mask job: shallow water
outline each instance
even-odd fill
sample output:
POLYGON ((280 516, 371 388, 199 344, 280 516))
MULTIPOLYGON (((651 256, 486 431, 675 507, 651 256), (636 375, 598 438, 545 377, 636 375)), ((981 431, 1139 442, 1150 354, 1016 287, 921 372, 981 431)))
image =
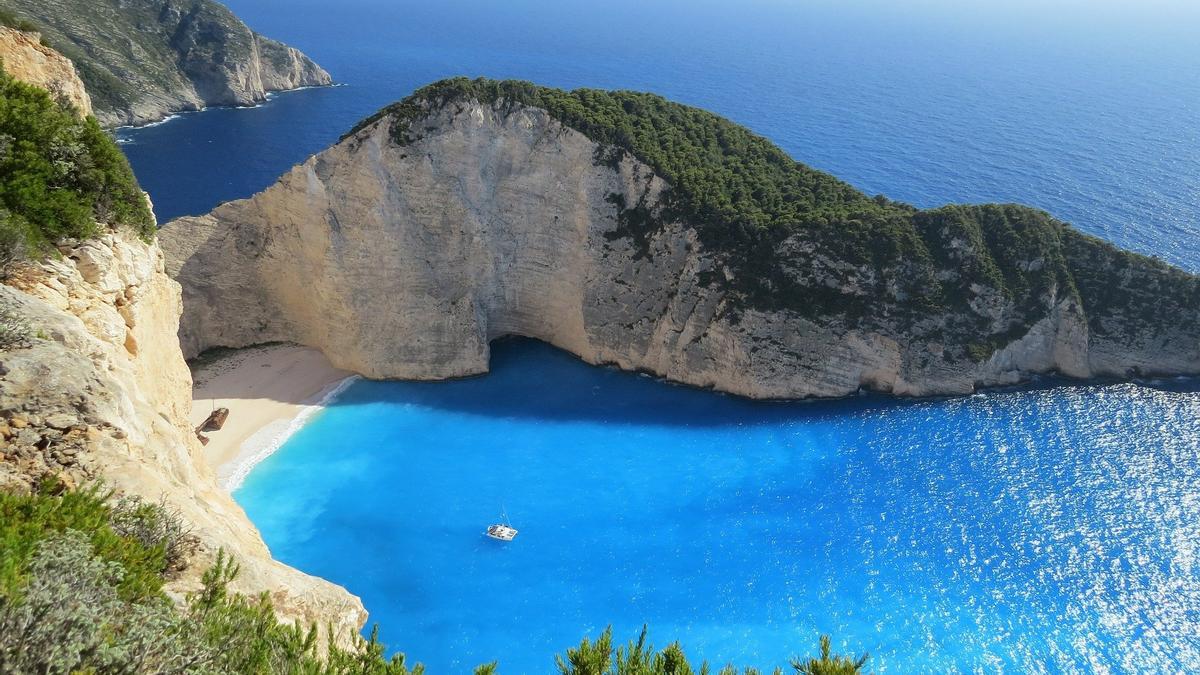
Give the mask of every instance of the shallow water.
POLYGON ((938 401, 908 402, 871 397, 828 403, 755 403, 583 364, 570 356, 530 340, 497 343, 490 376, 443 383, 358 382, 254 471, 236 495, 281 561, 343 584, 363 599, 386 642, 443 674, 499 658, 502 673, 550 673, 553 653, 612 623, 619 639, 631 639, 644 621, 662 643, 679 638, 690 653, 717 663, 780 665, 792 654, 814 650, 817 632, 829 632, 850 649, 870 651, 879 672, 1086 672, 1102 665, 1116 672, 1176 672, 1200 669, 1200 442, 1200 383, 1180 380, 1163 389, 1126 384, 1065 386, 938 401), (521 533, 511 545, 488 540, 481 531, 504 511, 521 533))

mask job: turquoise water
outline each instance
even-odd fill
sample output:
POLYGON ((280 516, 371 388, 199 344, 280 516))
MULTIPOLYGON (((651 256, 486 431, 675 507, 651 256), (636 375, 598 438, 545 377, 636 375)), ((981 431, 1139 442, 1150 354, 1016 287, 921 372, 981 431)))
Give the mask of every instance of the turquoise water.
POLYGON ((812 651, 818 632, 830 632, 850 649, 870 651, 878 672, 1088 672, 1102 666, 1114 672, 1182 672, 1200 669, 1200 382, 1179 380, 1155 388, 1126 384, 1048 387, 918 403, 871 397, 827 403, 756 403, 583 364, 570 356, 529 340, 497 343, 491 375, 446 383, 359 382, 258 467, 235 495, 280 560, 344 585, 362 598, 388 644, 429 665, 432 673, 454 673, 499 657, 502 673, 550 673, 553 654, 610 624, 626 640, 645 622, 662 643, 678 638, 692 654, 720 663, 780 665, 794 653, 812 651), (481 533, 504 509, 521 534, 511 545, 489 540, 481 533))

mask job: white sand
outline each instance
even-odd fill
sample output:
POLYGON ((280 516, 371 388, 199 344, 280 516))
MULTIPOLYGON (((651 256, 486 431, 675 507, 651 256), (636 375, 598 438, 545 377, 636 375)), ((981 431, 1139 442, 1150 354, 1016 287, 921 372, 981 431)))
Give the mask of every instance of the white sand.
POLYGON ((273 452, 315 412, 353 380, 350 373, 334 368, 317 349, 285 344, 254 347, 235 351, 203 364, 194 370, 193 403, 191 422, 194 427, 202 423, 214 408, 225 407, 231 412, 221 431, 204 432, 210 440, 205 447, 205 457, 216 472, 221 486, 231 491, 237 488, 253 466, 273 452))

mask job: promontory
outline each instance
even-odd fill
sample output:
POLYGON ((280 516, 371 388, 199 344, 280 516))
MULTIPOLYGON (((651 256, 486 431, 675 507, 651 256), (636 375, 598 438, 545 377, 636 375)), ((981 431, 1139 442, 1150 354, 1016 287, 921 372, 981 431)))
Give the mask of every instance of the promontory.
POLYGON ((0 0, 0 20, 25 31, 37 31, 42 42, 71 59, 88 89, 97 119, 105 126, 152 123, 174 112, 198 110, 208 106, 243 106, 261 103, 270 92, 331 84, 330 75, 300 51, 254 32, 225 6, 214 0, 0 0))
POLYGON ((1052 372, 1076 378, 1200 373, 1200 278, 1147 256, 1123 251, 1030 207, 1001 204, 943 207, 926 211, 866 193, 798 162, 765 139, 713 114, 645 93, 550 89, 523 82, 458 79, 432 84, 360 123, 335 145, 291 170, 270 188, 249 199, 226 203, 207 215, 174 220, 161 233, 169 273, 183 285, 184 312, 179 334, 187 357, 212 347, 288 341, 320 348, 336 366, 378 378, 449 378, 487 371, 490 341, 509 334, 538 338, 595 363, 652 373, 675 381, 758 398, 832 397, 870 390, 917 396, 965 393, 1052 372))

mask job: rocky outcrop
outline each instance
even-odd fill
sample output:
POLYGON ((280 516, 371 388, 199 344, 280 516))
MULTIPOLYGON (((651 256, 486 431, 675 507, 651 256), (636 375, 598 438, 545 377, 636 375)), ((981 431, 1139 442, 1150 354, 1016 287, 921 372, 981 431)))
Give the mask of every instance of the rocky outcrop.
POLYGON ((124 234, 110 233, 88 242, 62 244, 60 259, 25 267, 0 286, 0 307, 30 328, 27 343, 0 353, 0 489, 26 490, 43 475, 52 474, 75 486, 100 478, 108 487, 156 502, 162 499, 178 511, 202 543, 199 556, 167 590, 179 594, 199 587, 199 576, 221 547, 233 555, 242 567, 234 587, 249 594, 269 591, 282 617, 333 626, 344 637, 356 633, 367 617, 359 600, 340 588, 274 561, 259 534, 230 495, 219 487, 188 424, 192 379, 175 340, 181 307, 179 286, 164 273, 164 259, 158 246, 124 234))
POLYGON ((42 44, 39 33, 28 33, 0 25, 0 58, 6 71, 17 79, 48 90, 55 99, 72 107, 84 117, 93 113, 91 101, 77 72, 71 61, 54 50, 42 44))
MULTIPOLYGON (((1051 228, 1052 247, 1005 262, 1015 275, 1007 288, 976 284, 961 290, 963 310, 926 309, 899 316, 909 291, 884 282, 871 265, 833 256, 802 229, 768 252, 802 302, 806 293, 866 304, 865 318, 749 303, 724 282, 740 273, 721 252, 707 245, 689 223, 672 221, 639 230, 624 205, 642 205, 658 213, 671 185, 628 152, 617 156, 541 108, 504 101, 407 102, 362 126, 338 144, 304 162, 254 198, 224 204, 206 216, 176 220, 161 233, 170 274, 183 284, 185 306, 180 335, 185 353, 281 340, 317 347, 337 366, 377 378, 448 378, 487 371, 490 340, 511 334, 539 338, 590 361, 650 372, 672 380, 758 398, 839 397, 864 389, 907 395, 961 394, 1051 371, 1079 377, 1200 371, 1200 291, 1194 276, 1100 245, 1085 275, 1072 276, 1068 264, 1082 264, 1089 238, 1051 228), (1017 296, 1022 276, 1052 266, 1059 271, 1044 286, 1017 296), (1128 316, 1139 303, 1146 314, 1139 322, 1128 316), (1161 294, 1134 292, 1150 282, 1161 294)), ((932 218, 921 226, 937 255, 936 279, 951 289, 963 270, 986 253, 981 242, 959 237, 945 218, 932 218)))
MULTIPOLYGON (((327 73, 298 49, 255 33, 255 44, 256 58, 259 64, 257 71, 258 78, 257 89, 263 95, 255 95, 255 102, 260 101, 265 93, 290 90, 308 86, 323 86, 332 84, 332 79, 327 73)), ((234 105, 242 105, 246 97, 246 93, 236 93, 238 100, 234 105)))
POLYGON ((30 21, 40 28, 50 44, 74 61, 92 97, 97 118, 103 125, 140 124, 156 121, 173 112, 195 110, 214 105, 244 106, 261 103, 269 92, 331 84, 330 75, 299 51, 253 32, 224 6, 212 0, 9 0, 7 6, 24 20, 30 21))

